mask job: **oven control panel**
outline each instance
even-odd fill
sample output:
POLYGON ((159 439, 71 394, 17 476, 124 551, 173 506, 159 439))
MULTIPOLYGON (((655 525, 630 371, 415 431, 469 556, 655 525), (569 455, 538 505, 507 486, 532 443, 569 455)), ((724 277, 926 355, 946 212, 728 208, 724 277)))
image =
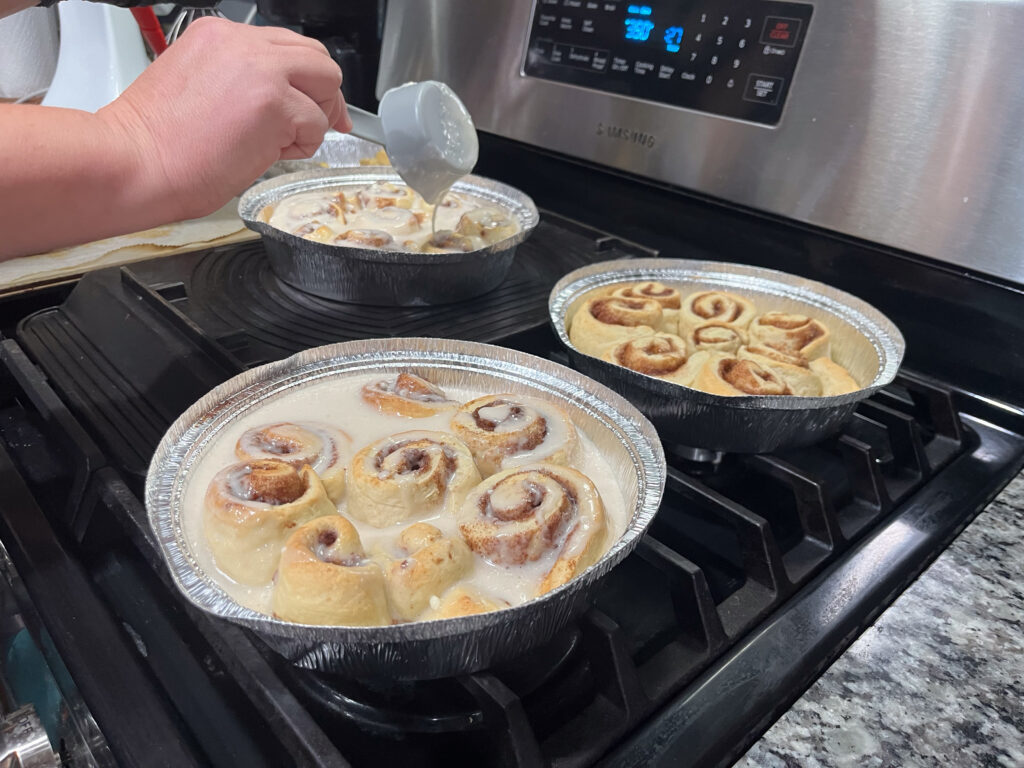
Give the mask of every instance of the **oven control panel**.
POLYGON ((636 3, 616 0, 536 0, 524 70, 526 75, 769 125, 778 124, 812 14, 811 4, 752 0, 645 0, 636 3))

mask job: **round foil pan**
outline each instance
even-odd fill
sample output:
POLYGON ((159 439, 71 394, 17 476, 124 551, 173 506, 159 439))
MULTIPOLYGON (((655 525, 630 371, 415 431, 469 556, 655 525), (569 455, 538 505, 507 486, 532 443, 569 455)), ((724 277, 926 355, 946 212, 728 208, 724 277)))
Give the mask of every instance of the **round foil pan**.
POLYGON ((566 346, 573 366, 625 396, 653 422, 663 440, 681 447, 723 452, 760 453, 812 444, 837 431, 854 412, 857 403, 893 381, 905 351, 904 339, 895 325, 878 310, 854 296, 824 284, 782 272, 752 266, 710 261, 655 258, 601 262, 570 272, 555 285, 549 297, 550 320, 561 342, 566 346), (832 357, 858 380, 870 384, 853 393, 828 397, 770 396, 719 396, 651 377, 580 352, 569 341, 567 322, 586 298, 615 283, 652 280, 674 285, 684 294, 704 290, 734 291, 755 301, 760 311, 777 310, 808 315, 827 324, 832 336, 832 357))
POLYGON ((146 503, 149 520, 176 585, 193 604, 214 615, 249 628, 270 647, 300 667, 359 677, 389 680, 429 679, 473 672, 515 657, 546 641, 587 607, 589 594, 599 580, 634 548, 658 509, 665 482, 665 458, 654 427, 625 399, 581 374, 541 358, 485 344, 422 338, 398 338, 341 343, 307 350, 282 361, 248 370, 214 389, 177 419, 159 444, 146 477, 146 503), (235 603, 199 565, 183 527, 183 502, 190 477, 220 433, 229 423, 271 398, 325 378, 374 373, 389 375, 410 370, 443 386, 456 385, 479 390, 533 395, 556 401, 601 452, 619 478, 629 522, 624 533, 598 562, 568 583, 534 600, 494 612, 452 619, 372 627, 341 627, 302 625, 279 620, 235 603))
POLYGON ((350 168, 317 168, 281 175, 253 186, 242 195, 238 208, 239 215, 247 227, 261 234, 274 272, 285 282, 310 294, 354 303, 384 306, 414 306, 451 303, 477 296, 496 288, 504 279, 512 264, 517 246, 527 238, 540 220, 534 201, 519 190, 499 182, 474 175, 467 176, 452 186, 452 191, 479 198, 508 212, 521 226, 517 234, 486 247, 468 252, 432 254, 362 248, 320 243, 285 232, 261 220, 263 209, 292 194, 345 185, 363 185, 381 181, 404 183, 391 167, 366 166, 350 168))

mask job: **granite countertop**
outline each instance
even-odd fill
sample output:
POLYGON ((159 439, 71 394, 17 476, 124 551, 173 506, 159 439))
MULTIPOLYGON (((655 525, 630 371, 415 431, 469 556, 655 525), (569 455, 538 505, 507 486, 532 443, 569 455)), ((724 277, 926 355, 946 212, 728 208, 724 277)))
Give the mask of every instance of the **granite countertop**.
POLYGON ((975 766, 1007 768, 1024 766, 1024 488, 1024 472, 1001 493, 903 594, 881 615, 736 764, 736 768, 877 768, 892 766, 975 766))

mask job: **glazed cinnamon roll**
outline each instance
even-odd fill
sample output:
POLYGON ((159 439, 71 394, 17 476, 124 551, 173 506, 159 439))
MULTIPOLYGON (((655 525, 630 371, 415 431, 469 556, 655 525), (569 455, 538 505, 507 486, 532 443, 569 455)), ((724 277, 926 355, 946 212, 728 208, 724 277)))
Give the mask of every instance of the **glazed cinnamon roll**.
POLYGON ((674 334, 678 333, 678 321, 682 298, 678 290, 656 281, 650 281, 626 285, 616 288, 611 295, 617 297, 631 299, 652 299, 658 302, 662 308, 662 319, 658 330, 674 334))
POLYGON ((324 195, 322 191, 293 195, 282 200, 273 211, 272 221, 300 223, 313 222, 331 222, 344 224, 346 220, 344 206, 340 201, 324 195))
POLYGON ((743 331, 720 323, 706 323, 702 325, 693 326, 686 330, 684 337, 691 352, 702 351, 712 351, 735 354, 739 347, 746 342, 746 336, 743 331))
POLYGON ((470 211, 462 215, 456 227, 456 233, 465 237, 478 239, 487 244, 497 243, 510 237, 518 232, 519 228, 516 222, 507 212, 495 207, 485 206, 470 211))
POLYGON ((572 461, 578 442, 576 429, 566 415, 555 405, 538 399, 512 394, 499 394, 477 398, 462 405, 452 419, 451 426, 456 435, 468 446, 482 474, 486 476, 506 468, 539 461, 567 464, 572 461))
POLYGON ((443 511, 450 512, 459 506, 466 495, 481 479, 469 450, 452 434, 428 431, 411 431, 397 434, 377 441, 362 449, 353 457, 349 470, 347 511, 350 516, 377 527, 383 527, 414 518, 423 518, 443 511))
POLYGON ((236 456, 241 460, 249 463, 269 459, 276 459, 284 461, 298 469, 308 464, 320 478, 330 499, 337 503, 344 497, 346 465, 351 455, 351 438, 344 432, 324 425, 309 423, 277 423, 247 430, 238 440, 235 450, 236 456))
POLYGON ((332 243, 336 237, 335 231, 330 228, 315 221, 302 224, 291 232, 296 235, 305 239, 323 243, 332 243))
POLYGON ((437 598, 470 572, 473 565, 473 555, 463 540, 444 537, 440 529, 425 523, 417 523, 403 531, 399 537, 398 544, 404 555, 401 559, 392 561, 387 567, 386 576, 389 600, 394 615, 401 620, 410 621, 416 618, 428 608, 432 598, 437 598))
POLYGON ((456 585, 440 598, 430 598, 430 609, 419 618, 423 620, 431 620, 460 617, 484 613, 510 606, 508 602, 486 595, 475 589, 462 585, 456 585))
POLYGON ((423 228, 424 214, 395 206, 389 206, 367 210, 361 222, 366 225, 366 229, 385 231, 394 236, 408 235, 418 232, 423 228))
POLYGON ((710 323, 727 326, 741 331, 746 329, 756 313, 754 304, 741 296, 723 291, 700 291, 687 296, 683 301, 680 313, 680 329, 685 336, 690 329, 710 323))
POLYGON ((772 311, 753 319, 749 331, 750 344, 768 347, 785 354, 810 360, 829 355, 830 334, 826 326, 820 322, 805 315, 772 311))
POLYGON ((588 299, 573 316, 569 330, 570 341, 578 349, 586 354, 598 356, 609 346, 640 336, 650 336, 661 324, 663 311, 659 302, 653 299, 634 299, 610 296, 588 299))
POLYGON ((821 383, 821 395, 826 396, 832 396, 850 393, 859 390, 861 387, 845 368, 826 357, 820 357, 810 361, 809 366, 811 372, 817 376, 821 383))
POLYGON ((750 360, 744 360, 722 353, 702 353, 708 356, 695 376, 692 387, 713 394, 731 396, 756 395, 789 395, 791 391, 785 381, 776 373, 750 360))
POLYGON ((422 251, 426 253, 437 253, 468 252, 482 246, 482 241, 478 242, 469 237, 458 234, 450 230, 440 230, 432 235, 422 246, 422 251))
POLYGON ((538 586, 538 595, 563 584, 595 562, 602 554, 606 533, 605 512, 599 493, 589 478, 574 469, 548 463, 539 463, 503 471, 489 478, 471 492, 457 514, 460 532, 472 551, 494 563, 513 567, 537 560, 550 553, 557 552, 557 560, 538 586))
POLYGON ((416 375, 402 372, 398 374, 394 381, 382 380, 365 385, 361 391, 362 400, 377 409, 380 413, 413 418, 429 417, 455 408, 459 404, 448 399, 444 392, 438 387, 416 375))
POLYGON ((410 208, 413 204, 415 197, 413 192, 406 186, 387 181, 381 181, 372 184, 365 188, 359 190, 354 194, 362 209, 391 207, 410 208))
POLYGON ((686 366, 689 358, 685 341, 674 334, 658 333, 626 341, 608 350, 602 355, 602 359, 647 375, 682 384, 688 384, 692 381, 693 371, 686 366))
POLYGON ((370 248, 385 248, 393 246, 395 242, 393 237, 388 233, 380 230, 370 229, 351 229, 336 236, 333 240, 333 244, 370 248))
POLYGON ((242 584, 256 585, 268 582, 276 569, 282 545, 293 528, 313 518, 337 513, 336 508, 329 498, 319 477, 307 465, 299 469, 279 460, 262 460, 228 466, 214 477, 205 496, 203 521, 206 538, 218 567, 231 578, 242 584))
POLYGON ((786 383, 793 395, 814 397, 822 395, 822 387, 818 377, 808 369, 807 364, 803 359, 789 356, 767 347, 749 346, 744 346, 736 353, 739 359, 753 361, 763 368, 773 371, 786 383))
POLYGON ((288 539, 281 554, 272 597, 273 612, 278 618, 304 624, 362 626, 387 625, 392 621, 388 606, 385 576, 380 564, 367 560, 357 532, 351 523, 340 514, 313 519, 295 530, 288 539))

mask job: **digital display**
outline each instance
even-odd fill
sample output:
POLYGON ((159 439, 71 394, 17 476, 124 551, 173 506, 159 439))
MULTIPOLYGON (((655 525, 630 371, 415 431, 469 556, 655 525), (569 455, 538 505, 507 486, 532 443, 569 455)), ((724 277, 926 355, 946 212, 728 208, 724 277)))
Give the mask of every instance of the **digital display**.
POLYGON ((656 14, 651 6, 630 4, 627 8, 628 15, 624 21, 624 40, 636 43, 643 43, 663 50, 669 53, 675 53, 680 52, 685 31, 678 18, 671 23, 661 23, 660 19, 655 18, 656 14))

